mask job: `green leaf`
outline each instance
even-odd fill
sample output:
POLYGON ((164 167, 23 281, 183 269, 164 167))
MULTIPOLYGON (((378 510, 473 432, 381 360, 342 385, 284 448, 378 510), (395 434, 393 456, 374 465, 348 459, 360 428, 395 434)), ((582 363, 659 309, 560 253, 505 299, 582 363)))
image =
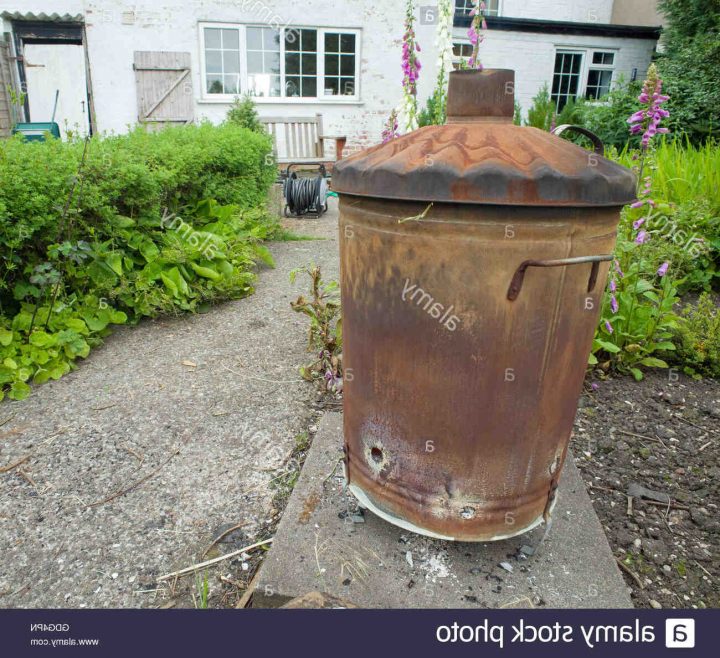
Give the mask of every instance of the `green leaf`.
POLYGON ((160 252, 158 247, 150 240, 144 240, 140 246, 140 252, 145 259, 149 263, 153 261, 158 257, 160 252))
POLYGON ((610 353, 619 353, 621 350, 621 348, 611 342, 598 339, 595 341, 601 348, 610 353))
POLYGON ((641 381, 643 378, 643 373, 637 368, 632 367, 634 368, 630 368, 630 371, 632 375, 636 381, 641 381))
POLYGON ((24 382, 16 381, 12 385, 8 394, 9 397, 14 400, 22 400, 28 397, 31 393, 31 389, 29 385, 24 382))
POLYGON ((122 262, 123 258, 121 254, 117 253, 112 253, 107 256, 105 262, 118 276, 122 276, 123 272, 122 262))
POLYGON ((599 362, 598 361, 597 357, 593 354, 591 353, 588 358, 588 365, 595 365, 599 362))
POLYGON ((65 321, 65 326, 81 334, 86 334, 88 330, 86 323, 82 319, 78 318, 70 318, 65 321))
POLYGON ((91 318, 85 318, 85 322, 87 326, 91 331, 95 332, 99 332, 105 329, 108 324, 107 320, 100 317, 93 317, 91 318))
POLYGON ((216 281, 222 278, 221 274, 212 268, 208 267, 201 266, 193 262, 189 262, 191 267, 199 276, 210 279, 216 281))
POLYGON ((3 366, 11 370, 17 370, 18 367, 17 364, 12 358, 8 357, 3 360, 3 366))
POLYGON ((47 333, 43 331, 34 331, 30 336, 29 340, 30 344, 39 347, 46 347, 55 343, 55 338, 47 333))
POLYGON ((7 347, 12 343, 14 334, 13 331, 2 327, 0 327, 0 345, 7 347))
POLYGON ((650 367, 663 368, 667 368, 668 364, 664 361, 658 358, 652 357, 647 357, 638 362, 641 364, 650 367))
POLYGON ((121 311, 113 310, 110 314, 110 322, 114 324, 124 324, 127 322, 128 318, 127 314, 121 311))
POLYGON ((654 349, 661 350, 665 350, 672 351, 677 350, 675 346, 672 342, 666 341, 662 341, 664 342, 659 342, 654 344, 654 349))

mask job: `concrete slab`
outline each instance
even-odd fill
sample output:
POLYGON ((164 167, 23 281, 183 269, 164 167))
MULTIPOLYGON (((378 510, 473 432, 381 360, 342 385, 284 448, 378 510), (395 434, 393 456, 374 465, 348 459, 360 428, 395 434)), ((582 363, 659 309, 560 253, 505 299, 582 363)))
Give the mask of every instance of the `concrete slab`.
POLYGON ((359 511, 355 500, 343 487, 341 459, 342 415, 328 412, 323 419, 306 462, 261 571, 253 599, 253 607, 278 607, 298 596, 318 590, 368 608, 497 608, 501 607, 604 608, 632 608, 632 601, 572 458, 568 460, 563 473, 551 531, 533 555, 528 555, 545 533, 542 527, 516 538, 483 544, 457 543, 426 538, 395 527, 368 512, 359 511))

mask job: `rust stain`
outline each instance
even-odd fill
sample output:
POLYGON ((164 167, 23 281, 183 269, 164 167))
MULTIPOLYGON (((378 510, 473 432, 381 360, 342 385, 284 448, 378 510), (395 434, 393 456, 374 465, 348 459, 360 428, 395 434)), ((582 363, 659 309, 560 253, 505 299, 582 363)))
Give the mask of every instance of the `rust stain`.
POLYGON ((303 524, 307 524, 315 510, 320 502, 321 498, 317 492, 313 492, 306 497, 303 504, 303 508, 298 518, 298 521, 303 524))

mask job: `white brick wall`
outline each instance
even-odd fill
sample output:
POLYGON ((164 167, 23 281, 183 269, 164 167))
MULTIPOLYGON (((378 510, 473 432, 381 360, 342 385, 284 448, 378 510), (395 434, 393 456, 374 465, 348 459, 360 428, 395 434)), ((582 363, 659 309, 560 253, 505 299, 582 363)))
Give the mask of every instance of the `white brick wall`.
MULTIPOLYGON (((516 99, 522 107, 525 115, 532 102, 532 98, 546 81, 551 88, 553 75, 556 48, 565 48, 573 50, 600 49, 616 51, 613 79, 616 83, 622 75, 626 81, 630 79, 633 68, 637 69, 638 78, 642 79, 650 63, 655 43, 654 40, 572 35, 550 34, 487 30, 480 51, 482 64, 487 68, 507 68, 515 70, 516 82, 516 99)), ((458 40, 467 40, 465 29, 456 29, 455 34, 458 40)))
MULTIPOLYGON (((167 50, 191 52, 196 118, 222 121, 229 104, 202 101, 198 21, 261 23, 270 16, 275 25, 358 28, 362 30, 360 97, 359 102, 315 102, 259 104, 261 116, 278 116, 323 114, 327 134, 347 134, 350 148, 376 143, 390 110, 398 104, 401 94, 400 52, 403 29, 404 1, 382 2, 375 0, 300 0, 292 4, 284 0, 69 0, 0 0, 0 11, 84 14, 86 23, 88 48, 98 128, 102 131, 122 132, 138 120, 133 59, 134 50, 167 50)), ((544 81, 551 83, 555 46, 619 48, 616 70, 628 75, 635 66, 641 75, 648 66, 654 42, 646 40, 550 35, 488 30, 480 55, 485 66, 516 69, 517 97, 525 110, 544 81)), ((506 16, 569 20, 609 23, 612 1, 581 0, 502 0, 501 14, 506 16)), ((419 88, 422 105, 435 84, 437 55, 434 51, 435 26, 417 22, 416 29, 423 50, 420 56, 423 66, 419 88)), ((421 6, 436 5, 436 0, 418 0, 421 6)), ((454 30, 459 39, 466 40, 465 29, 454 30)))

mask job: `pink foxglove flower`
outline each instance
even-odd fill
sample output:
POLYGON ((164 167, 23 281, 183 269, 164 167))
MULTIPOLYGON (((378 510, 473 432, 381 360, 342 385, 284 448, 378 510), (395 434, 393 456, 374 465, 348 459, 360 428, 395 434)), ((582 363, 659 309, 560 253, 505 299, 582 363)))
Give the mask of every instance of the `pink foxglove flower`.
POLYGON ((619 309, 619 305, 617 300, 614 294, 611 297, 610 305, 613 312, 613 313, 617 313, 619 309))
POLYGON ((658 268, 657 273, 658 277, 663 277, 667 272, 669 267, 669 263, 666 261, 658 268))
POLYGON ((644 83, 642 92, 638 97, 638 101, 646 107, 632 114, 627 121, 630 126, 630 133, 634 135, 642 133, 641 143, 643 150, 647 149, 650 141, 656 134, 667 133, 668 129, 660 126, 661 121, 670 116, 668 111, 660 106, 670 97, 662 94, 662 81, 658 75, 656 67, 653 63, 648 70, 648 76, 644 83))
POLYGON ((636 244, 643 244, 648 241, 648 236, 647 231, 641 229, 635 239, 636 244))
POLYGON ((611 334, 613 333, 613 328, 610 322, 606 320, 605 323, 605 327, 608 333, 611 334))

